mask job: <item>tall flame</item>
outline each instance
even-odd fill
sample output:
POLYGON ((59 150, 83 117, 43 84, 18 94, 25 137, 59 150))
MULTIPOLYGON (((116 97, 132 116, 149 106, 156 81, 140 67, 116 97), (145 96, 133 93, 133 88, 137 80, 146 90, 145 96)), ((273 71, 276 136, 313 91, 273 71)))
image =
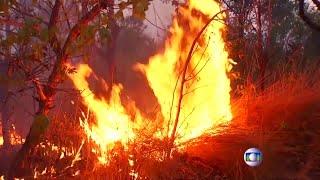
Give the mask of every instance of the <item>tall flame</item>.
MULTIPOLYGON (((150 58, 148 65, 138 64, 134 67, 145 75, 161 107, 161 113, 163 117, 163 128, 167 134, 171 134, 173 130, 174 119, 178 119, 177 137, 178 142, 185 141, 200 136, 207 130, 218 124, 230 121, 232 117, 230 103, 230 81, 227 74, 231 69, 231 61, 228 56, 222 36, 223 31, 225 27, 222 22, 214 21, 208 26, 198 42, 191 59, 186 75, 180 117, 176 118, 180 88, 182 70, 185 63, 191 46, 196 36, 212 16, 220 12, 220 7, 218 3, 213 0, 191 0, 187 6, 179 8, 179 14, 174 18, 172 26, 170 29, 171 36, 167 39, 163 52, 157 54, 150 58)), ((93 114, 96 120, 96 124, 90 125, 86 121, 82 124, 86 133, 100 148, 99 159, 101 163, 108 163, 107 153, 113 148, 116 142, 126 145, 128 141, 136 137, 134 129, 141 127, 141 123, 149 121, 142 117, 139 110, 134 107, 135 114, 134 119, 129 114, 127 110, 122 104, 120 94, 122 89, 122 85, 113 85, 111 94, 109 100, 102 98, 97 98, 94 94, 89 85, 88 80, 89 76, 95 76, 90 67, 82 63, 78 67, 78 73, 70 76, 75 87, 79 90, 85 90, 86 93, 81 94, 83 101, 88 107, 93 114)), ((222 19, 224 15, 222 12, 218 17, 222 19)), ((105 82, 101 78, 100 80, 108 88, 105 82)), ((85 115, 83 119, 88 119, 85 115)))
MULTIPOLYGON (((113 85, 112 88, 110 99, 108 100, 101 98, 96 97, 89 86, 88 79, 91 75, 96 77, 92 70, 88 65, 84 64, 80 64, 78 67, 78 72, 74 75, 69 76, 75 86, 78 90, 85 91, 81 93, 81 95, 84 103, 88 106, 89 110, 93 113, 96 119, 96 123, 94 125, 90 126, 87 121, 88 117, 84 116, 82 120, 84 120, 82 124, 84 128, 86 133, 100 148, 99 157, 100 162, 104 164, 108 162, 108 153, 114 146, 116 142, 120 142, 121 144, 126 145, 129 140, 134 138, 134 133, 133 131, 134 125, 129 114, 127 113, 125 108, 121 104, 120 94, 122 89, 122 85, 113 85)), ((98 79, 106 86, 103 88, 108 88, 106 84, 103 79, 98 79)), ((136 117, 137 120, 141 119, 139 112, 137 112, 136 117)), ((136 121, 137 125, 139 123, 136 121)))
MULTIPOLYGON (((225 44, 222 37, 222 33, 224 26, 221 22, 213 21, 207 28, 198 46, 194 52, 188 68, 189 69, 186 77, 187 81, 183 97, 177 133, 180 137, 181 141, 197 137, 209 128, 220 123, 228 122, 232 117, 230 103, 230 81, 226 73, 231 70, 231 60, 229 60, 227 51, 225 49, 225 44)), ((171 36, 166 42, 164 51, 150 58, 148 66, 139 64, 136 68, 143 72, 146 76, 151 87, 161 106, 161 110, 165 120, 165 124, 169 124, 169 134, 172 131, 177 109, 179 93, 179 85, 181 82, 181 71, 186 59, 193 40, 208 20, 216 14, 220 12, 220 7, 218 3, 212 0, 190 0, 188 7, 179 8, 179 13, 182 17, 176 17, 173 21, 173 25, 170 30, 171 36), (193 12, 200 12, 204 15, 198 15, 193 12)), ((223 17, 223 14, 217 17, 223 17)))

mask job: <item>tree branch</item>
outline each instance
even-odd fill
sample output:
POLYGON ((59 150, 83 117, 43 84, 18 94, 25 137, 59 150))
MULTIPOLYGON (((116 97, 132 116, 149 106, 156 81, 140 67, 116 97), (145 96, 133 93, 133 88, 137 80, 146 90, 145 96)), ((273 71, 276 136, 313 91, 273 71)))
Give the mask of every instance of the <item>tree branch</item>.
POLYGON ((33 79, 32 81, 34 84, 36 88, 38 96, 39 96, 39 100, 44 101, 47 99, 47 98, 43 90, 43 86, 40 84, 39 79, 33 79))
POLYGON ((186 73, 190 62, 192 58, 192 56, 195 46, 202 34, 211 22, 220 14, 225 12, 227 10, 223 10, 214 15, 203 27, 201 30, 194 39, 189 51, 186 61, 183 68, 182 81, 181 79, 180 87, 178 103, 176 117, 174 122, 174 126, 172 131, 171 136, 169 140, 169 146, 167 154, 167 157, 170 157, 171 149, 173 145, 176 134, 178 122, 179 122, 180 113, 182 102, 184 91, 184 85, 187 80, 186 77, 186 73))
POLYGON ((98 4, 93 7, 87 14, 82 17, 79 21, 71 30, 64 45, 62 49, 62 55, 64 56, 68 54, 68 49, 73 41, 77 39, 77 38, 80 34, 81 30, 81 27, 85 26, 91 21, 99 14, 102 9, 109 8, 112 6, 109 1, 105 2, 101 2, 101 4, 98 4))
MULTIPOLYGON (((59 10, 61 6, 61 0, 56 0, 51 12, 50 20, 48 28, 50 34, 49 38, 50 44, 56 52, 56 61, 54 65, 53 70, 50 75, 46 86, 42 86, 37 80, 33 81, 38 92, 39 98, 39 106, 36 114, 39 115, 34 118, 45 117, 48 115, 49 111, 53 106, 53 98, 57 90, 56 88, 63 79, 63 73, 65 69, 67 61, 71 52, 69 52, 69 49, 72 44, 72 42, 76 40, 80 34, 82 27, 86 25, 96 17, 100 12, 101 8, 111 7, 107 1, 103 1, 92 8, 90 12, 89 12, 79 20, 77 24, 72 28, 62 48, 59 47, 57 43, 57 39, 53 30, 57 23, 59 15, 59 10)), ((44 131, 39 131, 39 121, 33 121, 30 130, 22 147, 17 154, 10 167, 8 174, 8 179, 14 179, 14 174, 16 169, 20 167, 22 162, 33 147, 39 142, 44 131)))
POLYGON ((320 9, 320 1, 316 0, 312 0, 312 1, 317 7, 319 11, 320 9))
MULTIPOLYGON (((306 24, 311 28, 315 30, 320 31, 320 25, 319 25, 314 22, 308 17, 306 15, 304 9, 304 0, 299 0, 299 15, 306 24)), ((312 1, 317 3, 314 3, 318 6, 320 3, 320 2, 319 2, 316 0, 312 0, 312 1)))
POLYGON ((64 71, 67 60, 69 57, 70 53, 69 51, 72 44, 79 36, 81 32, 81 28, 85 26, 97 16, 100 12, 100 10, 109 7, 109 3, 107 2, 103 2, 105 3, 98 4, 93 7, 87 14, 82 17, 79 21, 71 30, 59 54, 58 55, 56 62, 55 62, 53 70, 49 77, 48 84, 49 89, 46 93, 51 95, 55 93, 51 90, 55 89, 62 80, 62 72, 64 71))
POLYGON ((60 44, 55 33, 55 28, 58 21, 59 15, 59 11, 61 7, 61 2, 60 0, 56 0, 54 5, 52 11, 50 18, 48 27, 49 37, 49 41, 50 45, 53 49, 56 54, 59 54, 61 50, 60 44))

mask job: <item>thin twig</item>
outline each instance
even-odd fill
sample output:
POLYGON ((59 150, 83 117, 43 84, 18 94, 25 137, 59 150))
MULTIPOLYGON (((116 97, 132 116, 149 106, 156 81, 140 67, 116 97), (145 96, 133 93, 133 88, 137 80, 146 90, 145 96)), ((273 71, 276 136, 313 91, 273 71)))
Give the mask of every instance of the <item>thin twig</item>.
POLYGON ((179 97, 178 103, 176 116, 173 129, 171 135, 169 142, 169 145, 167 154, 167 158, 169 158, 171 153, 171 151, 174 141, 176 134, 177 127, 179 120, 180 113, 182 102, 183 97, 184 85, 186 81, 186 73, 190 62, 192 58, 192 54, 197 43, 200 37, 205 30, 212 21, 220 14, 225 12, 227 10, 223 10, 217 13, 208 21, 197 35, 194 40, 191 46, 187 57, 186 62, 183 69, 182 79, 180 84, 180 88, 179 97))

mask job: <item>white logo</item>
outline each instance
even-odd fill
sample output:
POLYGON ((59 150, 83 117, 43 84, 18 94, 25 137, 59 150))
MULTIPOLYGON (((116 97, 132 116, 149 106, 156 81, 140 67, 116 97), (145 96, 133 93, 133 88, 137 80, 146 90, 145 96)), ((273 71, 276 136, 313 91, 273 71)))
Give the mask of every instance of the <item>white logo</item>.
POLYGON ((260 165, 262 161, 263 156, 261 151, 259 149, 255 148, 249 148, 251 149, 247 149, 244 154, 244 160, 246 164, 252 167, 254 167, 260 165))

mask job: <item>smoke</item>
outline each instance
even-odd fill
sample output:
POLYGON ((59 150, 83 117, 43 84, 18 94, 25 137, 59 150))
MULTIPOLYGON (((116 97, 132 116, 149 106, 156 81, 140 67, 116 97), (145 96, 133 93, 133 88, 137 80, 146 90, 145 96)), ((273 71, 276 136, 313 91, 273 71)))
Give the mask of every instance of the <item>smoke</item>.
MULTIPOLYGON (((127 101, 132 100, 136 102, 136 106, 144 112, 153 112, 157 105, 157 101, 145 78, 139 73, 134 70, 133 67, 136 63, 147 63, 148 58, 157 52, 160 47, 155 40, 145 33, 146 26, 144 25, 142 21, 131 18, 128 18, 119 23, 120 29, 116 42, 115 59, 114 58, 115 66, 115 70, 114 79, 115 83, 120 83, 123 85, 122 100, 127 101)), ((94 47, 88 63, 98 77, 104 79, 107 83, 110 75, 110 65, 107 52, 108 47, 104 46, 105 47, 94 47)), ((106 97, 107 92, 99 80, 94 78, 90 78, 90 87, 100 96, 106 97)), ((162 40, 158 40, 159 45, 161 41, 162 40)), ((110 84, 108 84, 109 88, 110 84)))

